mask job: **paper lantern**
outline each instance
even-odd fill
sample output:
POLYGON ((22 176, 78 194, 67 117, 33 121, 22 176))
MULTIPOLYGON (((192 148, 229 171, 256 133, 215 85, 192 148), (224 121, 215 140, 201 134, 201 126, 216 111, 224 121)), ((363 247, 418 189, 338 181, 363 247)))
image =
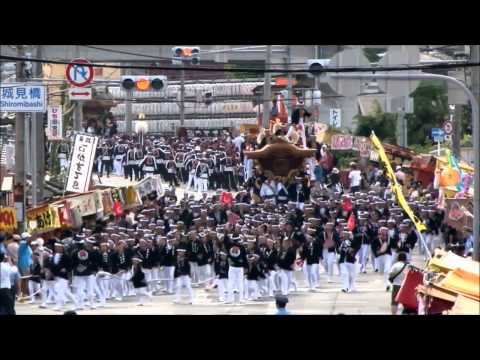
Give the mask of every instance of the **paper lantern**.
POLYGON ((441 172, 440 179, 440 186, 445 187, 452 186, 456 186, 461 180, 460 173, 459 175, 458 171, 452 168, 446 168, 441 172))

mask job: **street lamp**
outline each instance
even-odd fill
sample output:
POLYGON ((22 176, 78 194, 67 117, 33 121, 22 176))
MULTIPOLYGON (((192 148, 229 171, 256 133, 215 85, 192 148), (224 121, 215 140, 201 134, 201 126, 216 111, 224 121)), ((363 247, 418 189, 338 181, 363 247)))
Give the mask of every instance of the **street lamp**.
POLYGON ((140 113, 138 116, 139 121, 136 122, 135 127, 135 131, 139 136, 140 143, 142 146, 143 148, 144 142, 144 134, 148 132, 148 123, 143 119, 145 119, 145 115, 144 113, 140 113))

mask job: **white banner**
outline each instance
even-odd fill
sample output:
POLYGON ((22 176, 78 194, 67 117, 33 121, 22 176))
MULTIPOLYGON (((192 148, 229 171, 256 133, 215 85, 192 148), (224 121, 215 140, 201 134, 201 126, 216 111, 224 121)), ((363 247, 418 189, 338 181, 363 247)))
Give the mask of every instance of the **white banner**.
POLYGON ((330 126, 333 128, 340 128, 341 126, 341 109, 330 109, 330 126))
POLYGON ((66 191, 81 193, 89 191, 89 187, 94 159, 98 141, 98 137, 90 135, 80 134, 76 134, 74 142, 72 158, 71 159, 68 179, 66 189, 66 191))
POLYGON ((0 112, 46 112, 46 91, 45 86, 42 85, 15 83, 3 84, 0 87, 0 112))
POLYGON ((47 135, 50 140, 58 140, 62 139, 63 129, 62 110, 62 106, 48 106, 48 128, 47 135))

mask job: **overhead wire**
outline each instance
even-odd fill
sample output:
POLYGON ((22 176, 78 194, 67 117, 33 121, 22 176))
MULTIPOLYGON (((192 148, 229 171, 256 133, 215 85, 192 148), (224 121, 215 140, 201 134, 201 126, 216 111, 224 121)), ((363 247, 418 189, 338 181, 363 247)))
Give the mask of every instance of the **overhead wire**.
MULTIPOLYGON (((312 73, 307 69, 279 69, 267 68, 263 69, 245 68, 216 68, 180 67, 152 66, 128 65, 100 64, 96 63, 92 63, 88 65, 92 67, 103 68, 134 69, 151 70, 170 70, 177 71, 182 70, 196 72, 200 71, 221 72, 226 73, 230 72, 235 73, 312 73)), ((347 72, 381 72, 415 70, 429 70, 473 67, 480 66, 480 62, 466 62, 462 63, 444 63, 424 65, 414 65, 400 66, 396 65, 390 66, 378 66, 372 67, 356 66, 334 67, 326 67, 314 72, 317 74, 328 73, 332 72, 336 73, 347 72)), ((32 58, 0 55, 0 59, 5 59, 13 61, 26 61, 44 63, 68 65, 72 62, 46 59, 32 58)))

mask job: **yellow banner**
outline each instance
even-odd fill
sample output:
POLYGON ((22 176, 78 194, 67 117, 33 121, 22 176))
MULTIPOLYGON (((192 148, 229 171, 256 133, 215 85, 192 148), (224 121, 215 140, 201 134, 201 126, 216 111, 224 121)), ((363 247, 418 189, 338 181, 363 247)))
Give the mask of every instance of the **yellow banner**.
POLYGON ((378 152, 380 158, 384 164, 386 171, 386 176, 390 179, 391 183, 392 191, 395 195, 398 203, 407 214, 411 220, 415 225, 417 230, 421 232, 426 230, 426 226, 415 215, 409 206, 403 194, 401 186, 398 183, 394 172, 392 168, 389 160, 380 141, 373 131, 370 137, 375 150, 378 152))
POLYGON ((32 233, 43 232, 52 230, 57 229, 61 227, 61 225, 58 213, 58 208, 48 206, 45 206, 33 209, 27 210, 27 226, 28 232, 32 233))
POLYGON ((16 211, 15 208, 11 208, 5 207, 7 208, 0 208, 0 231, 12 231, 16 229, 17 227, 16 215, 16 211))

